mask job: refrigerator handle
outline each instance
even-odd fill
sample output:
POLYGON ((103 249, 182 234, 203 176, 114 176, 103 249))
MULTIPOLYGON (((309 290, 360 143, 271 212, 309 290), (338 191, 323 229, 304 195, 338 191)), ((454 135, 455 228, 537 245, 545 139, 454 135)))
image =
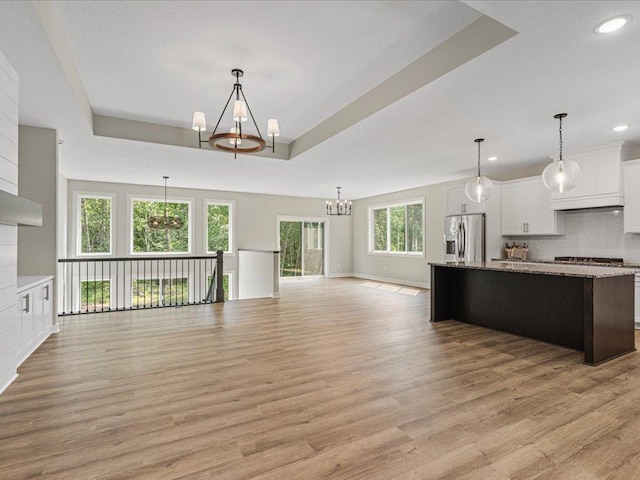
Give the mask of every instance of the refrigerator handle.
POLYGON ((462 239, 462 229, 461 231, 462 224, 460 223, 458 224, 457 239, 456 237, 457 245, 457 257, 456 261, 460 261, 460 259, 462 255, 463 248, 462 239))
POLYGON ((462 238, 462 260, 466 262, 466 245, 467 241, 466 234, 466 228, 464 224, 464 223, 461 224, 462 238))

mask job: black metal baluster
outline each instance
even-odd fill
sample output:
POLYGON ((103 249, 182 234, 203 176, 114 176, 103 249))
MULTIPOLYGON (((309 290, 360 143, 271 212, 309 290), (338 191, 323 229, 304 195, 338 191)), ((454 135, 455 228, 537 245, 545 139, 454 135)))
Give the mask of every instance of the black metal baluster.
POLYGON ((116 269, 115 273, 116 277, 116 311, 119 310, 119 262, 120 261, 116 260, 116 269))
POLYGON ((109 285, 109 306, 108 311, 112 310, 111 306, 112 304, 112 285, 111 266, 111 261, 110 259, 108 265, 109 285))
POLYGON ((104 310, 104 289, 105 285, 104 278, 104 261, 100 261, 101 269, 101 312, 105 311, 104 310))
POLYGON ((96 303, 97 296, 96 295, 96 260, 94 260, 93 263, 93 291, 94 295, 93 300, 93 308, 94 314, 97 310, 96 303))
MULTIPOLYGON (((136 283, 140 284, 139 283, 140 278, 139 273, 139 261, 137 258, 136 263, 136 283)), ((134 295, 136 290, 135 286, 132 281, 131 289, 132 291, 131 302, 131 306, 133 309, 134 295)), ((138 302, 136 298, 136 308, 140 309, 139 308, 139 300, 138 302)))

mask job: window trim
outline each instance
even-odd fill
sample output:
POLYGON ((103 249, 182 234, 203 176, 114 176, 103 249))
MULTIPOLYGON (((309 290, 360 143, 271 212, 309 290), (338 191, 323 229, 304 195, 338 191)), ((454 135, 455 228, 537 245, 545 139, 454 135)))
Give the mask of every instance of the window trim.
MULTIPOLYGON (((425 219, 425 197, 418 197, 405 200, 380 204, 370 205, 367 207, 368 211, 368 250, 366 254, 376 256, 407 257, 422 258, 426 258, 425 229, 426 222, 425 219), (387 209, 387 248, 389 247, 391 233, 389 209, 396 207, 405 207, 419 204, 422 206, 422 214, 421 218, 422 228, 422 251, 418 252, 396 252, 389 250, 375 250, 375 244, 374 211, 383 209, 387 209)), ((408 236, 406 234, 407 222, 405 216, 405 247, 408 236)))
POLYGON ((167 203, 183 203, 188 205, 188 251, 174 252, 134 252, 134 247, 133 208, 134 201, 143 201, 164 203, 164 197, 140 195, 128 195, 128 219, 127 223, 129 244, 128 247, 129 255, 142 257, 149 256, 166 256, 168 257, 180 255, 190 255, 193 251, 193 243, 192 239, 193 227, 193 208, 194 202, 192 198, 176 197, 167 197, 167 203))
POLYGON ((114 256, 114 247, 115 225, 114 221, 116 200, 116 195, 112 193, 80 192, 74 192, 74 200, 75 206, 74 210, 75 250, 75 257, 87 257, 114 256), (103 199, 107 199, 111 201, 110 218, 110 235, 109 252, 99 252, 87 253, 82 251, 81 200, 84 198, 103 199))
POLYGON ((209 251, 208 244, 208 209, 209 205, 224 205, 229 206, 230 210, 229 219, 229 251, 224 251, 224 255, 229 256, 235 256, 235 200, 227 200, 205 199, 204 202, 204 249, 207 254, 215 254, 215 251, 209 251))

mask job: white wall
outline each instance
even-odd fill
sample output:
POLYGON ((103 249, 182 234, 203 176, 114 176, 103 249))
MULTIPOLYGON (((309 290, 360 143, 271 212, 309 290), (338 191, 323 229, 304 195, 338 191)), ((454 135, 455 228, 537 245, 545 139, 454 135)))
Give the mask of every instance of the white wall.
MULTIPOLYGON (((17 295, 16 287, 17 281, 17 226, 0 225, 0 391, 1 393, 16 376, 17 351, 20 335, 16 303, 17 295)), ((15 195, 18 190, 18 75, 0 51, 0 189, 15 195)))
POLYGON ((569 211, 565 212, 566 228, 566 235, 554 237, 505 237, 505 241, 514 241, 518 243, 527 243, 529 247, 529 258, 548 260, 558 256, 613 257, 623 258, 627 262, 640 263, 640 234, 624 234, 623 212, 622 208, 597 209, 569 211))
MULTIPOLYGON (((315 217, 324 217, 329 221, 328 256, 327 272, 329 276, 349 274, 352 272, 351 252, 351 217, 325 217, 325 203, 324 199, 267 195, 194 189, 172 188, 169 179, 168 198, 192 200, 192 255, 206 255, 205 230, 205 200, 235 201, 235 224, 234 228, 235 248, 277 250, 276 239, 276 216, 315 217)), ((67 258, 76 258, 77 233, 74 220, 76 216, 74 200, 75 193, 103 193, 115 195, 115 226, 114 235, 116 248, 115 257, 130 256, 130 229, 129 196, 142 196, 163 198, 163 187, 68 180, 67 210, 69 219, 67 234, 68 239, 67 258)), ((224 268, 226 272, 237 272, 237 255, 235 251, 233 255, 225 255, 225 264, 224 268)), ((234 275, 234 291, 237 292, 237 275, 234 275)))
POLYGON ((20 125, 19 130, 20 134, 19 143, 19 195, 43 206, 43 225, 39 228, 24 226, 18 227, 18 275, 55 275, 57 268, 57 194, 58 172, 58 142, 56 130, 26 126, 20 125))

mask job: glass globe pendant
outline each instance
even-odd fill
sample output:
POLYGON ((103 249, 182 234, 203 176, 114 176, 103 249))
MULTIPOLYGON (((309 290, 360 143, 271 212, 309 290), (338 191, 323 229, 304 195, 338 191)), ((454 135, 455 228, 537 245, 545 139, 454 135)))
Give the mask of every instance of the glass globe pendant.
POLYGON ((574 162, 570 160, 564 160, 562 154, 563 145, 562 134, 562 119, 566 117, 567 113, 554 114, 554 118, 559 119, 559 159, 555 160, 544 169, 542 176, 543 182, 546 188, 553 192, 562 193, 570 191, 577 186, 580 172, 579 166, 574 162))
POLYGON ((480 145, 485 139, 480 138, 474 140, 478 146, 477 176, 468 181, 465 186, 465 193, 467 198, 472 201, 478 203, 484 202, 491 196, 493 188, 493 184, 491 180, 485 176, 481 176, 480 165, 480 145))

